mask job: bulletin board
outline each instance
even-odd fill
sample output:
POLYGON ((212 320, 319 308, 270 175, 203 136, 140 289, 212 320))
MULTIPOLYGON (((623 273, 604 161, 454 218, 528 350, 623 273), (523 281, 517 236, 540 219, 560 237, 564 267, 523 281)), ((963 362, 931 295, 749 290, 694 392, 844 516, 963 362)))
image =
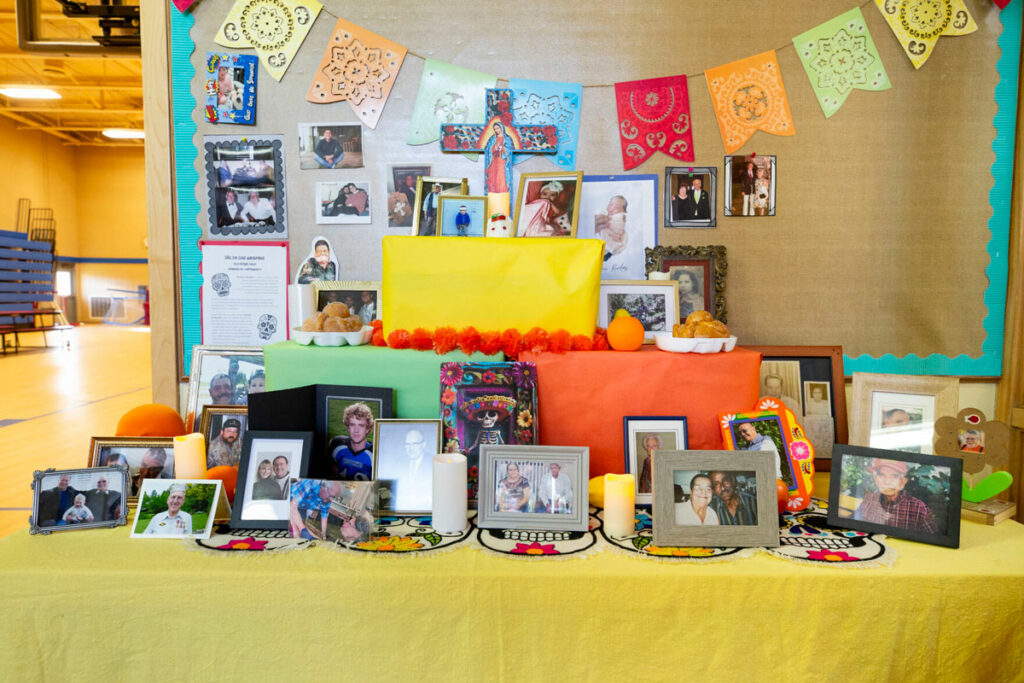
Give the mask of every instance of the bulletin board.
MULTIPOLYGON (((280 82, 259 67, 255 126, 210 124, 202 116, 204 61, 209 50, 253 54, 253 50, 226 50, 212 40, 234 0, 203 0, 186 13, 171 9, 171 71, 184 375, 199 334, 199 240, 209 237, 202 149, 203 135, 283 134, 291 272, 308 256, 314 235, 328 234, 337 257, 340 279, 380 280, 382 237, 409 231, 388 228, 385 198, 389 163, 429 164, 433 175, 467 177, 471 196, 483 193, 483 161, 440 151, 438 143, 410 146, 406 139, 426 57, 494 75, 500 88, 512 77, 583 84, 576 169, 588 175, 623 174, 614 83, 682 74, 687 75, 695 159, 686 163, 658 153, 627 173, 663 175, 666 166, 712 166, 722 171, 726 154, 704 71, 775 49, 796 134, 784 137, 757 131, 734 155, 775 156, 777 173, 774 216, 724 216, 721 184, 715 228, 667 228, 659 205, 658 240, 662 245, 725 245, 728 263, 726 291, 730 327, 744 345, 843 345, 846 371, 983 376, 1001 375, 1022 5, 1016 1, 1001 11, 989 0, 967 0, 966 6, 978 28, 973 34, 940 37, 928 61, 915 69, 874 2, 823 0, 816 3, 665 0, 614 0, 596 5, 528 0, 505 6, 461 0, 380 3, 328 0, 280 82), (305 98, 336 20, 343 17, 410 50, 375 130, 363 125, 361 169, 300 170, 298 124, 323 122, 360 123, 347 103, 313 104, 305 98), (854 89, 839 110, 826 119, 793 44, 793 37, 859 6, 892 88, 876 92, 854 89), (315 224, 315 183, 329 180, 370 184, 370 222, 357 225, 327 226, 315 224)), ((518 173, 560 171, 548 159, 534 158, 514 167, 518 173)))

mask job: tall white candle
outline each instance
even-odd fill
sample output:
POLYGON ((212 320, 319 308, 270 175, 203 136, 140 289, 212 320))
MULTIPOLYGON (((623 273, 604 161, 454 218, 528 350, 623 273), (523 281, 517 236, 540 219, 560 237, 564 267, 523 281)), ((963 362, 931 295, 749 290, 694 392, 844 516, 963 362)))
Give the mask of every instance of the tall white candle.
POLYGON ((201 433, 192 433, 174 437, 173 446, 175 477, 181 479, 202 479, 206 477, 207 468, 205 439, 201 433))
POLYGON ((442 533, 462 532, 467 526, 467 461, 464 455, 456 453, 440 453, 433 457, 432 506, 432 525, 435 530, 442 533))
POLYGON ((620 537, 633 535, 635 528, 635 480, 632 474, 605 474, 605 490, 603 524, 606 535, 620 537))
POLYGON ((289 339, 291 328, 301 327, 302 323, 316 312, 316 293, 312 285, 304 284, 292 284, 288 286, 289 298, 289 339))

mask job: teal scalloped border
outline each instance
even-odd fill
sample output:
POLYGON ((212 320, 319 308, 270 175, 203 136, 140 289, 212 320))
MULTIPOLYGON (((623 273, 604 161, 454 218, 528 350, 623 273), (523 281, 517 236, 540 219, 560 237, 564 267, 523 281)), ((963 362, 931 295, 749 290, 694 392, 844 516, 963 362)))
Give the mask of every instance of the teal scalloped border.
MULTIPOLYGON (((1002 364, 1008 261, 1010 206, 1012 187, 1021 33, 1022 3, 1014 1, 999 13, 1004 29, 997 43, 1003 52, 996 66, 1000 77, 994 94, 998 110, 993 120, 997 132, 992 147, 996 157, 991 170, 994 181, 989 197, 993 211, 988 224, 992 236, 986 248, 991 260, 986 272, 990 282, 984 296, 987 313, 983 326, 986 333, 980 357, 930 355, 924 358, 913 354, 900 358, 888 353, 876 359, 866 354, 856 357, 844 355, 844 373, 869 372, 899 374, 986 376, 999 377, 1002 373, 1002 364)), ((201 343, 199 295, 202 279, 199 269, 201 256, 198 244, 202 231, 196 219, 200 208, 194 192, 199 177, 194 166, 197 151, 193 143, 196 126, 192 118, 196 102, 190 88, 195 71, 190 61, 195 47, 190 35, 193 19, 191 14, 171 10, 171 55, 173 123, 182 310, 183 362, 184 374, 189 374, 192 346, 201 343)))

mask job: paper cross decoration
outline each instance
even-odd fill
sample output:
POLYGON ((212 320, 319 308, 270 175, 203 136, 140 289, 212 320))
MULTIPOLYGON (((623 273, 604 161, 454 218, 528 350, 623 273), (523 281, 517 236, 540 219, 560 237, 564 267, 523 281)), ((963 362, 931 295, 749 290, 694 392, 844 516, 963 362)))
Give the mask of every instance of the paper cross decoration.
POLYGON ((855 8, 837 17, 795 37, 793 43, 826 118, 837 112, 853 89, 876 91, 885 90, 891 87, 890 82, 859 8, 855 8))
MULTIPOLYGON (((553 125, 557 128, 558 146, 553 160, 558 167, 574 170, 576 161, 582 98, 582 85, 577 83, 565 83, 513 78, 509 80, 509 86, 513 93, 513 113, 515 120, 523 124, 536 125, 553 125)), ((514 158, 514 163, 525 161, 527 157, 523 155, 514 158)))
POLYGON ((489 194, 511 194, 511 186, 513 157, 517 154, 552 154, 556 152, 558 140, 556 126, 519 125, 514 121, 512 91, 508 89, 487 89, 486 94, 486 121, 482 124, 445 124, 441 126, 441 152, 484 152, 485 166, 485 191, 489 194))
POLYGON ((705 74, 726 152, 730 154, 737 150, 758 130, 781 136, 790 136, 796 134, 775 52, 772 50, 708 70, 705 74))
POLYGON ((322 7, 316 0, 236 0, 213 40, 221 45, 234 48, 254 48, 267 71, 276 80, 280 81, 299 47, 310 30, 322 7))
POLYGON ((679 75, 652 79, 615 83, 615 90, 623 164, 625 170, 629 170, 641 164, 658 151, 683 161, 694 161, 694 155, 687 83, 686 75, 679 75))
POLYGON ((915 68, 920 68, 929 57, 939 37, 965 35, 978 29, 963 0, 875 0, 875 4, 883 16, 915 68))
POLYGON ((346 100, 361 121, 372 129, 376 127, 408 50, 402 46, 343 19, 338 19, 306 97, 308 101, 316 103, 329 103, 346 100))
POLYGON ((440 124, 451 123, 462 123, 484 119, 484 91, 496 85, 497 77, 428 58, 424 63, 423 71, 406 143, 414 146, 438 140, 440 124))

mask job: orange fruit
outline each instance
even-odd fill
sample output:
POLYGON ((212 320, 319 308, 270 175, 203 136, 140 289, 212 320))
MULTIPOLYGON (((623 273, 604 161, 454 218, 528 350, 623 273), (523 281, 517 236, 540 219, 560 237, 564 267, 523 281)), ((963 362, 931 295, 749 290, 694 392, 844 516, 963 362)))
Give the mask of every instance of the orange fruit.
POLYGON ((233 503, 238 473, 237 467, 233 466, 218 466, 213 468, 208 469, 204 478, 212 480, 217 479, 221 480, 223 489, 228 500, 229 504, 233 503))
POLYGON ((637 349, 643 344, 645 332, 642 323, 634 317, 626 315, 614 318, 608 325, 606 334, 610 347, 615 350, 624 351, 633 351, 637 349))

